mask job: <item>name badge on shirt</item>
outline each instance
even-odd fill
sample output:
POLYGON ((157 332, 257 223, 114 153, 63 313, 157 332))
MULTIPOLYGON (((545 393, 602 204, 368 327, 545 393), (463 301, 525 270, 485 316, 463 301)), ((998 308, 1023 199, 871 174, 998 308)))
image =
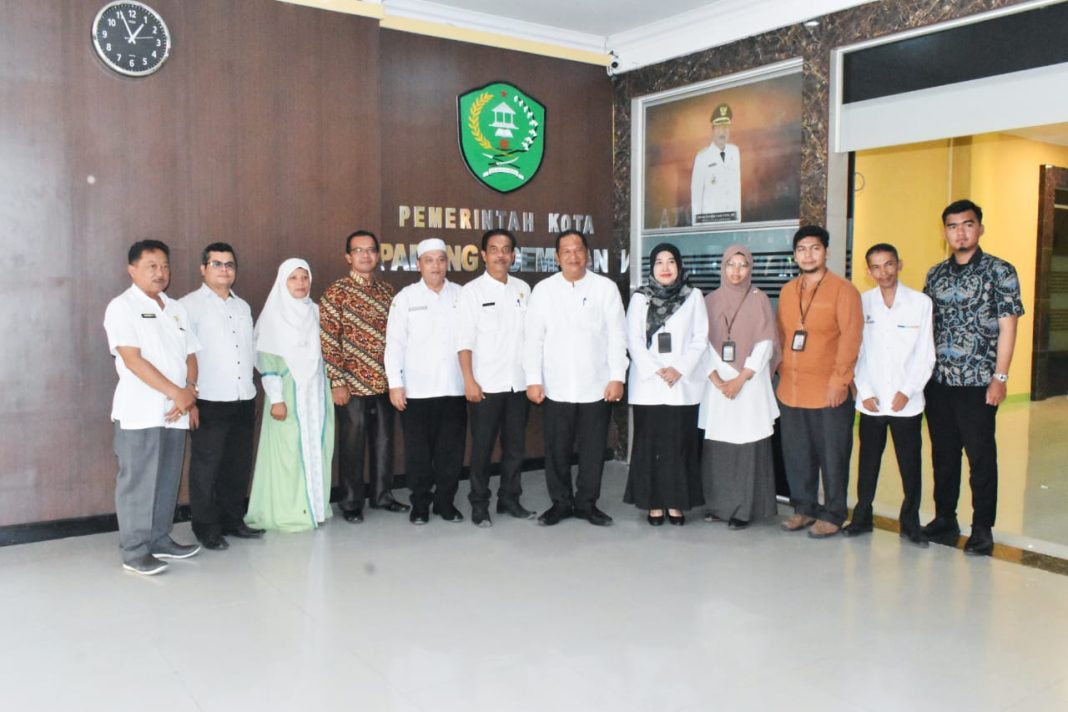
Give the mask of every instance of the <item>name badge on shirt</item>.
POLYGON ((480 305, 483 307, 488 307, 495 306, 496 303, 494 302, 487 302, 480 305))
POLYGON ((807 339, 807 331, 800 329, 794 332, 791 345, 791 349, 796 352, 800 352, 804 351, 807 339))
POLYGON ((735 359, 736 344, 733 340, 723 341, 721 353, 722 353, 722 360, 726 363, 733 363, 735 359))
POLYGON ((148 319, 149 318, 154 319, 156 318, 156 314, 152 313, 142 313, 140 317, 148 319))
POLYGON ((429 308, 425 305, 420 305, 422 306, 415 306, 409 307, 409 312, 426 310, 429 308))
POLYGON ((658 353, 671 353, 671 333, 660 333, 658 336, 658 353))

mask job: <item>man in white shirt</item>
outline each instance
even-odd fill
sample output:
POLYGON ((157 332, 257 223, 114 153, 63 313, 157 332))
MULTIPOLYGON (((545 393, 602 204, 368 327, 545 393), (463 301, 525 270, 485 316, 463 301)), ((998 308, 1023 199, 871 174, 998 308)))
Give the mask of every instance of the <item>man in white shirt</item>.
POLYGON ((128 251, 128 272, 133 285, 109 303, 103 322, 119 379, 114 396, 111 417, 114 424, 114 448, 119 464, 115 495, 123 569, 143 575, 156 575, 168 567, 164 559, 185 559, 199 553, 199 545, 180 545, 170 538, 184 457, 186 429, 196 426, 197 341, 183 305, 163 294, 170 279, 168 246, 157 240, 136 241, 128 251))
POLYGON ((556 239, 556 260, 562 271, 540 282, 533 290, 524 328, 524 366, 529 400, 536 404, 544 404, 545 470, 548 489, 553 505, 539 517, 539 524, 550 526, 574 515, 600 527, 611 523, 613 519, 596 507, 600 491, 611 405, 621 399, 627 368, 625 316, 619 289, 610 279, 588 272, 589 250, 585 235, 575 230, 562 232, 556 239), (573 492, 570 461, 577 440, 579 472, 573 492))
POLYGON ((457 333, 459 322, 460 287, 446 280, 448 265, 445 243, 436 237, 420 241, 417 250, 418 268, 422 279, 397 293, 391 305, 386 328, 385 364, 390 400, 402 417, 407 480, 411 494, 410 521, 414 524, 427 524, 432 502, 434 512, 448 522, 461 522, 464 518, 454 504, 465 449, 466 415, 464 383, 457 356, 457 333))
POLYGON ((929 297, 900 283, 898 277, 902 265, 896 247, 881 242, 869 248, 865 256, 869 273, 878 286, 861 294, 864 317, 863 338, 855 371, 856 409, 860 412, 859 435, 860 442, 857 489, 858 501, 852 512, 852 522, 843 529, 845 536, 858 536, 872 532, 872 506, 888 429, 891 433, 903 485, 904 497, 899 516, 901 537, 918 546, 928 546, 928 540, 921 530, 919 519, 921 492, 921 421, 925 403, 924 388, 931 376, 935 361, 931 301, 929 297))
POLYGON ((249 305, 231 290, 237 275, 237 261, 232 246, 217 241, 204 248, 200 269, 203 280, 201 287, 180 300, 188 313, 192 329, 202 347, 197 356, 199 376, 197 406, 200 426, 191 432, 189 491, 193 533, 206 549, 217 550, 229 548, 224 534, 246 539, 262 536, 265 530, 248 527, 243 520, 251 470, 255 412, 255 388, 253 380, 255 349, 252 314, 249 305))
POLYGON ((536 514, 521 506, 521 470, 529 405, 522 365, 523 325, 531 288, 523 281, 508 274, 516 255, 516 239, 510 231, 499 229, 487 231, 482 237, 481 255, 486 268, 484 274, 462 287, 460 300, 459 361, 463 376, 471 426, 472 443, 469 498, 472 508, 472 521, 476 526, 487 527, 492 524, 488 508, 490 495, 488 467, 495 443, 500 435, 501 447, 500 479, 497 496, 497 512, 523 519, 533 518, 536 514))
POLYGON ((733 112, 728 104, 724 103, 717 106, 710 117, 713 135, 712 143, 698 152, 695 158, 691 176, 691 224, 741 222, 741 184, 740 153, 737 145, 729 143, 733 112))

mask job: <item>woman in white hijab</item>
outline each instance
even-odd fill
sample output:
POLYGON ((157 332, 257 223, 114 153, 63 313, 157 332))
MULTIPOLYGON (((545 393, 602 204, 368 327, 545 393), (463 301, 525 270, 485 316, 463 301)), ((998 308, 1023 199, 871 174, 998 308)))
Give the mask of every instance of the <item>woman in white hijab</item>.
POLYGON ((282 263, 255 328, 257 361, 265 394, 264 411, 249 507, 245 520, 249 526, 282 531, 300 531, 316 528, 331 516, 329 501, 333 447, 334 412, 326 379, 319 334, 319 308, 309 297, 311 282, 310 268, 304 260, 292 258, 282 263))

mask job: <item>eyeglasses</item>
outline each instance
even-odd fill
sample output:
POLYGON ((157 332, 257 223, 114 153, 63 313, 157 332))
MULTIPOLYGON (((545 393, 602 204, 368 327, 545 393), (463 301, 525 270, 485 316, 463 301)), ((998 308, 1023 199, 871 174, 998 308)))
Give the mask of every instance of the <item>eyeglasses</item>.
POLYGON ((378 252, 378 249, 374 247, 363 247, 357 246, 348 251, 349 253, 358 256, 366 253, 369 254, 378 252))
POLYGON ((232 261, 223 262, 216 260, 212 260, 207 263, 207 265, 215 269, 236 270, 236 262, 232 261))

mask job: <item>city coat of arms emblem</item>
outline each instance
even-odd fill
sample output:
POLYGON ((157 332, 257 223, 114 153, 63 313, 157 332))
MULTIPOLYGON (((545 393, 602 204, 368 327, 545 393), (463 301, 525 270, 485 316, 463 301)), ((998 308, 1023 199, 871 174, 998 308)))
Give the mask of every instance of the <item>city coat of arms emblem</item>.
POLYGON ((545 106, 512 84, 495 82, 472 90, 458 97, 458 121, 460 150, 466 164, 476 179, 488 187, 502 193, 508 193, 526 185, 538 171, 544 154, 545 138, 545 106))

